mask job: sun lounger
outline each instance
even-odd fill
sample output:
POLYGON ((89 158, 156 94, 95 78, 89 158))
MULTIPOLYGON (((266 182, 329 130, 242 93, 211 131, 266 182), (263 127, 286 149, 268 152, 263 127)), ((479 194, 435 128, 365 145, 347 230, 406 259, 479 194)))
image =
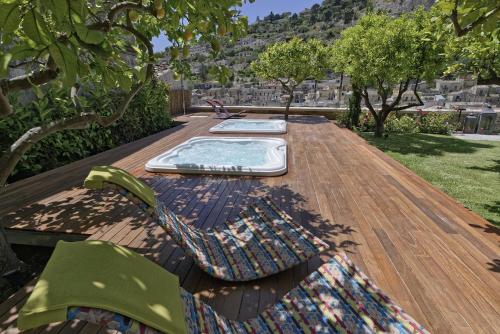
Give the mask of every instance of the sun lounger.
POLYGON ((145 258, 125 248, 101 241, 70 242, 59 242, 51 258, 28 300, 19 313, 18 326, 22 331, 61 321, 77 319, 86 321, 127 334, 185 333, 196 334, 266 334, 279 333, 284 334, 307 333, 429 333, 396 305, 367 278, 345 255, 337 255, 303 280, 275 304, 256 317, 245 321, 228 320, 180 286, 177 278, 145 258))
POLYGON ((216 278, 231 281, 248 281, 268 276, 283 271, 306 261, 329 247, 329 246, 300 225, 295 223, 285 212, 281 210, 268 198, 263 198, 240 213, 237 220, 219 225, 212 229, 202 230, 194 228, 186 224, 162 203, 158 202, 152 189, 133 176, 121 169, 107 166, 93 168, 84 183, 86 187, 94 189, 112 188, 128 198, 159 224, 176 243, 190 256, 200 268, 216 278))
POLYGON ((242 114, 246 112, 246 110, 236 113, 230 113, 220 100, 205 100, 212 108, 216 115, 214 118, 219 119, 227 119, 241 117, 241 113, 242 114))

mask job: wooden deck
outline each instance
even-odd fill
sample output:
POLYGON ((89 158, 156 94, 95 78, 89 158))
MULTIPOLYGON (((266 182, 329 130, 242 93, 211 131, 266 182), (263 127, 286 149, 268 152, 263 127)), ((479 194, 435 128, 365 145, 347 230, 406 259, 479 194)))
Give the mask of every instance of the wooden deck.
MULTIPOLYGON (((323 117, 291 117, 288 134, 283 136, 289 143, 289 171, 285 176, 264 178, 214 176, 186 176, 146 173, 143 167, 147 160, 193 136, 209 135, 208 129, 219 121, 208 118, 180 118, 188 123, 144 139, 11 185, 0 197, 0 217, 10 231, 39 231, 55 233, 63 237, 67 234, 110 241, 127 246, 145 255, 180 277, 183 287, 200 296, 222 314, 231 319, 246 319, 254 316, 273 303, 336 251, 344 251, 390 296, 419 322, 434 333, 500 333, 500 235, 498 230, 351 132, 339 128, 323 117), (333 247, 331 251, 308 263, 269 278, 245 284, 237 284, 218 281, 201 272, 168 238, 161 230, 144 219, 132 205, 118 196, 85 190, 79 187, 90 167, 99 164, 111 164, 127 169, 150 184, 168 206, 199 228, 208 228, 233 217, 247 204, 263 193, 269 194, 297 221, 312 229, 333 247)), ((17 314, 32 287, 28 286, 0 305, 0 333, 17 333, 15 326, 17 314)), ((95 333, 104 331, 96 326, 81 322, 69 322, 41 329, 32 332, 73 333, 95 333)))

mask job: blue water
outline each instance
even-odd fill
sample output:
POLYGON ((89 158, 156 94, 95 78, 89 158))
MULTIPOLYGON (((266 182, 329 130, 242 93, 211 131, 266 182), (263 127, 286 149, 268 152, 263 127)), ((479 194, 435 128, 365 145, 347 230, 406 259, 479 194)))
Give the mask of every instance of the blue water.
POLYGON ((223 166, 240 166, 244 167, 261 166, 268 163, 267 152, 272 144, 260 141, 237 141, 232 142, 224 141, 210 140, 204 141, 196 142, 178 151, 178 155, 164 158, 163 162, 168 164, 183 165, 223 166))
POLYGON ((227 128, 238 130, 253 130, 257 129, 262 130, 272 130, 279 129, 279 124, 274 122, 264 121, 225 121, 227 122, 221 124, 220 127, 224 129, 229 129, 227 128))

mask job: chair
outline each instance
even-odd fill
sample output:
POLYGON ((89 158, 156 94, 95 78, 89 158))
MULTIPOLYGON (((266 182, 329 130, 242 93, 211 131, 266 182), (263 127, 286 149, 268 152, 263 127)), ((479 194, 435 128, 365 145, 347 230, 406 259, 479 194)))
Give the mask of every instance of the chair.
POLYGON ((269 198, 265 197, 241 212, 235 221, 223 223, 212 229, 204 230, 196 229, 186 224, 162 203, 158 202, 152 189, 125 171, 115 167, 103 166, 93 168, 84 182, 85 186, 92 189, 101 189, 106 188, 115 190, 128 198, 149 216, 157 222, 167 233, 195 262, 204 271, 217 278, 229 281, 248 281, 268 276, 283 271, 308 260, 324 250, 328 249, 328 245, 315 236, 301 225, 297 224, 283 211, 278 208, 269 198))
POLYGON ((242 114, 246 112, 246 110, 236 113, 230 113, 220 100, 216 100, 215 99, 211 100, 205 100, 212 108, 216 115, 214 118, 219 119, 227 119, 241 117, 241 113, 242 114))
POLYGON ((180 287, 178 281, 161 286, 160 277, 164 274, 175 277, 145 258, 119 246, 97 241, 67 243, 60 242, 28 301, 19 314, 20 329, 27 329, 58 321, 77 319, 93 323, 128 334, 184 333, 197 334, 226 334, 319 333, 429 333, 381 291, 343 254, 337 255, 307 277, 275 304, 256 317, 245 321, 230 320, 221 315, 187 291, 180 287), (85 291, 78 292, 81 287, 95 285, 103 278, 108 284, 92 288, 98 292, 96 304, 106 301, 106 309, 93 307, 85 291), (129 300, 126 287, 132 290, 131 294, 139 290, 150 291, 155 286, 161 288, 145 298, 135 294, 136 299, 129 300), (166 297, 165 302, 167 306, 162 307, 150 300, 162 295, 166 297), (99 276, 99 258, 106 262, 105 273, 99 276), (94 277, 88 273, 89 267, 98 271, 94 277), (136 311, 137 317, 128 309, 141 305, 136 311), (146 274, 135 268, 146 268, 150 271, 146 274), (88 305, 83 306, 76 304, 80 300, 88 305), (69 288, 60 282, 69 282, 69 288), (159 327, 152 327, 143 322, 159 327), (142 318, 143 323, 136 318, 142 318), (117 293, 124 290, 124 294, 117 293))

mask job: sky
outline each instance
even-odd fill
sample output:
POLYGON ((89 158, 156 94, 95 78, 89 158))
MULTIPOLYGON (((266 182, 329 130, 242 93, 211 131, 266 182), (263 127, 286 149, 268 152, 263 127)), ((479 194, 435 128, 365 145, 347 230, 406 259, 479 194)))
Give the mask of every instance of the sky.
MULTIPOLYGON (((310 8, 314 4, 323 2, 320 0, 255 0, 255 3, 247 3, 241 8, 242 14, 248 16, 249 20, 249 23, 254 23, 258 15, 262 19, 263 17, 268 15, 272 10, 275 13, 291 12, 294 13, 299 12, 306 8, 310 8)), ((169 45, 168 41, 162 36, 154 38, 153 41, 155 52, 162 51, 169 45)))

